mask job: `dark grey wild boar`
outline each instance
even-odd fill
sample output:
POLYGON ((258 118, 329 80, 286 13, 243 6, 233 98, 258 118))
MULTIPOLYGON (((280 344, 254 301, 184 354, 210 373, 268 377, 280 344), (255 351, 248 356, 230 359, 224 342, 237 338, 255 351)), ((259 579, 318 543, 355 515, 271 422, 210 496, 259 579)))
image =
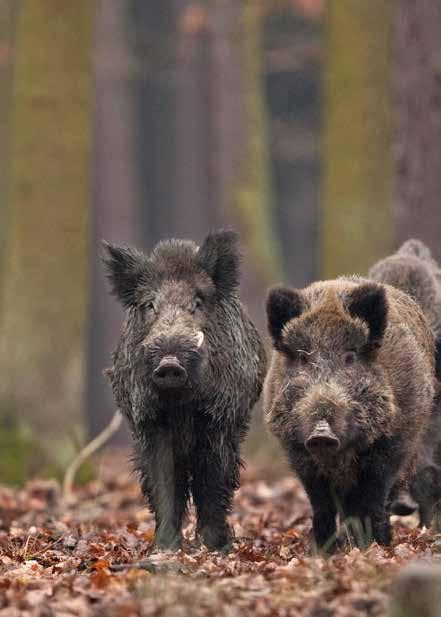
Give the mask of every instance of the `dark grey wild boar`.
POLYGON ((234 493, 239 484, 240 445, 248 429, 251 409, 259 398, 265 374, 265 353, 259 336, 236 295, 239 278, 239 261, 236 233, 220 232, 208 236, 201 247, 190 241, 170 240, 159 243, 149 257, 135 250, 106 244, 105 264, 113 292, 126 309, 126 317, 119 343, 113 355, 113 367, 108 371, 117 405, 128 420, 135 444, 137 468, 140 474, 142 489, 156 520, 155 547, 176 550, 181 544, 181 527, 191 493, 197 510, 197 536, 211 549, 227 549, 231 542, 231 533, 227 521, 234 493))
POLYGON ((372 280, 391 285, 410 295, 421 307, 436 338, 441 337, 441 270, 432 256, 429 248, 425 246, 423 242, 415 239, 410 239, 403 244, 398 251, 375 264, 370 270, 368 276, 372 280))
POLYGON ((268 324, 274 347, 271 364, 264 389, 264 408, 269 427, 282 443, 292 467, 304 485, 313 508, 313 530, 317 546, 323 547, 335 537, 337 508, 341 518, 359 519, 363 527, 363 542, 372 538, 385 546, 391 542, 391 529, 386 504, 389 492, 396 481, 410 475, 431 410, 434 387, 434 358, 433 339, 425 318, 416 303, 405 294, 389 286, 376 284, 368 280, 353 277, 316 283, 301 291, 280 287, 270 291, 267 303, 268 324))
MULTIPOLYGON (((441 271, 428 248, 420 241, 412 239, 404 243, 396 253, 382 260, 372 267, 368 276, 378 282, 390 284, 409 294, 421 307, 430 325, 435 340, 436 358, 436 378, 441 381, 441 271)), ((441 501, 441 398, 438 386, 428 429, 425 434, 419 453, 416 472, 409 484, 410 496, 405 488, 397 487, 395 493, 392 497, 391 512, 402 515, 411 514, 418 506, 420 517, 420 525, 429 527, 433 517, 435 504, 441 501)))

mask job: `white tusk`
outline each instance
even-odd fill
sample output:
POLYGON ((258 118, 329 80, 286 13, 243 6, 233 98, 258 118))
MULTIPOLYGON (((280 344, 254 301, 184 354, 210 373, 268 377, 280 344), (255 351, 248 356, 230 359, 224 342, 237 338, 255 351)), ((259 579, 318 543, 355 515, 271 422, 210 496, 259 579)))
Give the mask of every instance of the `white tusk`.
POLYGON ((198 350, 202 345, 204 340, 204 333, 201 331, 199 331, 197 335, 197 346, 198 350))

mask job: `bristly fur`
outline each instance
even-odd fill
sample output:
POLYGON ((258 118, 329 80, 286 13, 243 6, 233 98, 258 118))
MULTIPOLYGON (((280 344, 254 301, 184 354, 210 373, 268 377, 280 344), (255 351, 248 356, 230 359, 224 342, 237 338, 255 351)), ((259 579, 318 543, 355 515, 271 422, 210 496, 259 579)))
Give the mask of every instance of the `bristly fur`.
POLYGON ((227 521, 235 489, 239 486, 240 446, 247 432, 252 408, 259 398, 266 369, 265 353, 259 336, 236 294, 239 278, 239 259, 236 233, 219 232, 209 235, 200 248, 192 241, 168 240, 159 243, 149 256, 130 249, 110 248, 107 263, 113 290, 128 310, 109 376, 117 404, 129 422, 135 445, 135 458, 142 489, 156 520, 155 545, 160 548, 176 549, 180 546, 182 526, 189 498, 192 494, 197 512, 197 536, 211 549, 221 549, 230 546, 231 536, 227 521), (185 368, 189 379, 177 394, 158 390, 152 376, 161 359, 171 355, 185 368))
POLYGON ((279 439, 288 456, 290 464, 304 485, 312 505, 314 537, 318 545, 323 547, 335 539, 337 510, 343 518, 358 518, 365 531, 364 538, 388 545, 391 540, 391 529, 385 504, 394 484, 412 473, 418 449, 431 412, 434 390, 434 346, 429 327, 420 309, 410 297, 391 287, 355 277, 319 282, 290 294, 284 289, 273 290, 268 306, 270 333, 273 337, 272 324, 276 324, 281 338, 275 340, 271 364, 264 387, 264 411, 269 428, 279 439), (299 315, 298 306, 305 307, 299 315), (298 318, 289 320, 293 313, 298 318))
MULTIPOLYGON (((401 246, 398 251, 375 264, 369 272, 370 277, 376 281, 389 284, 411 296, 420 306, 430 325, 435 342, 435 371, 437 379, 441 381, 441 270, 433 258, 429 249, 423 242, 411 238, 401 246)), ((419 451, 417 470, 410 480, 409 487, 413 499, 419 507, 420 515, 420 525, 429 527, 433 516, 435 504, 441 500, 441 390, 437 384, 438 395, 435 401, 428 428, 419 451)), ((395 490, 391 506, 392 512, 401 513, 403 506, 408 501, 405 488, 399 487, 395 490)))

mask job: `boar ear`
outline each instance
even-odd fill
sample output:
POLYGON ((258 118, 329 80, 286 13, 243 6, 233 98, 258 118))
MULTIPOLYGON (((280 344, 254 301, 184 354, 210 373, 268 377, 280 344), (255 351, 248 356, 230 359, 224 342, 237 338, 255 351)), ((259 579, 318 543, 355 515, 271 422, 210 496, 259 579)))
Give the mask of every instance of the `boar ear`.
POLYGON ((219 231, 208 235, 199 250, 198 258, 203 268, 209 275, 212 279, 217 289, 223 294, 227 295, 233 291, 239 285, 239 274, 240 258, 237 246, 238 242, 238 234, 232 231, 219 231))
POLYGON ((421 258, 423 260, 431 262, 432 261, 432 257, 430 249, 421 241, 417 239, 412 238, 403 243, 403 245, 398 249, 397 253, 401 255, 410 255, 421 258))
POLYGON ((304 308, 304 302, 300 291, 280 286, 271 289, 268 294, 266 307, 268 323, 268 330, 276 345, 280 342, 283 328, 287 322, 299 316, 302 312, 304 308))
POLYGON ((346 302, 346 306, 349 313, 352 317, 356 317, 367 323, 369 330, 369 343, 376 343, 380 342, 386 330, 388 313, 388 306, 385 289, 381 286, 373 283, 368 283, 357 286, 348 296, 346 302))
POLYGON ((144 254, 134 249, 119 247, 103 241, 102 243, 105 252, 102 258, 111 287, 111 291, 126 308, 133 306, 137 303, 137 297, 138 287, 146 273, 147 258, 144 254))

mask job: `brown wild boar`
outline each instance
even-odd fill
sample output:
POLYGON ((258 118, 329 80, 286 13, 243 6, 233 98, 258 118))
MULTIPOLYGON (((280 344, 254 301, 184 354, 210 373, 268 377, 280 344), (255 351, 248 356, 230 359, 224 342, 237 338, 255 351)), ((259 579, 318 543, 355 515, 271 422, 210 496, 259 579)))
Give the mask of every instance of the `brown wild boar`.
MULTIPOLYGON (((411 239, 404 243, 397 252, 374 265, 369 272, 369 277, 377 282, 390 284, 407 293, 419 304, 429 323, 435 340, 436 358, 436 378, 441 381, 441 271, 428 248, 419 240, 411 239)), ((404 515, 412 513, 418 506, 421 526, 429 527, 433 518, 435 504, 441 501, 441 393, 438 385, 429 425, 419 451, 416 474, 409 481, 410 496, 405 488, 397 486, 391 501, 391 511, 396 514, 404 515)))
POLYGON ((290 464, 304 485, 313 509, 313 530, 317 546, 323 547, 335 539, 337 510, 342 518, 358 519, 363 527, 364 542, 372 538, 384 546, 391 542, 391 530, 386 504, 390 490, 398 479, 405 478, 412 472, 417 452, 431 412, 434 388, 434 357, 433 338, 425 318, 417 304, 412 299, 395 288, 354 277, 316 283, 302 290, 279 287, 270 290, 267 302, 268 325, 274 348, 264 391, 264 406, 267 423, 286 451, 290 464))

